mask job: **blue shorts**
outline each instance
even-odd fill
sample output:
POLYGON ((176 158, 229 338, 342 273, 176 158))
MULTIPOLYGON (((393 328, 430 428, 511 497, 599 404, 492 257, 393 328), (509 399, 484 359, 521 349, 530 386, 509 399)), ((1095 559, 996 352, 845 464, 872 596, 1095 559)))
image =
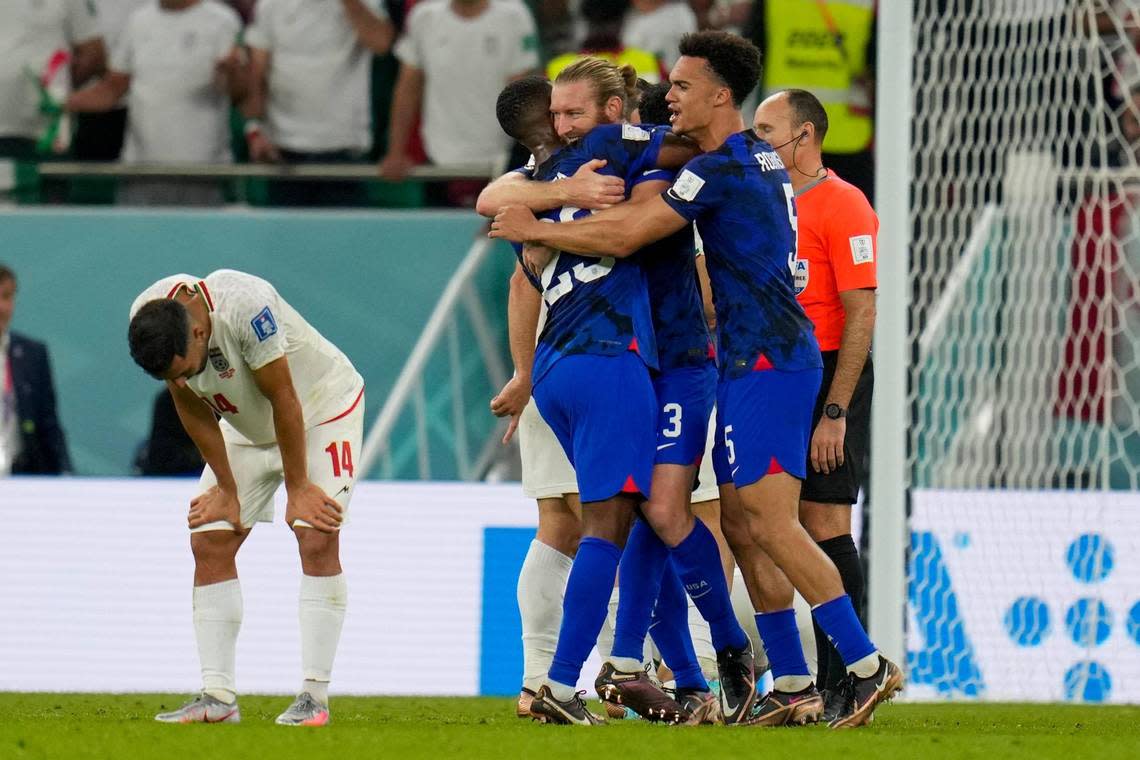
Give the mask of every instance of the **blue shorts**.
POLYGON ((545 374, 532 391, 538 409, 557 437, 575 471, 581 502, 586 503, 609 499, 621 493, 649 496, 655 450, 656 399, 647 367, 634 352, 613 356, 581 354, 562 357, 545 374))
POLYGON ((655 464, 698 465, 705 449, 708 420, 715 401, 717 377, 715 365, 710 361, 702 366, 678 368, 659 373, 653 379, 658 407, 658 421, 655 464))
POLYGON ((822 369, 814 368, 797 371, 760 370, 735 379, 723 378, 717 387, 717 435, 712 456, 718 484, 731 482, 738 488, 757 482, 768 474, 786 472, 802 480, 806 475, 806 463, 813 421, 812 416, 822 377, 822 369))

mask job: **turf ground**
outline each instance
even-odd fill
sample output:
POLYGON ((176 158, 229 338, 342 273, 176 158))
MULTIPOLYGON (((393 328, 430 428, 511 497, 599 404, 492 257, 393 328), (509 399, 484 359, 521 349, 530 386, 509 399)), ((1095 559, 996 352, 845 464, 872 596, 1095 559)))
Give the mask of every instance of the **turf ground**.
POLYGON ((1 693, 0 698, 0 758, 97 758, 173 760, 180 757, 353 760, 366 757, 519 758, 664 758, 672 760, 764 757, 769 758, 906 759, 1027 757, 1036 759, 1093 757, 1140 758, 1140 708, 1057 705, 934 705, 900 704, 881 707, 872 728, 838 732, 823 728, 779 729, 674 728, 629 721, 591 729, 544 726, 514 719, 510 699, 333 698, 333 725, 323 729, 299 729, 274 726, 273 719, 290 701, 283 697, 242 697, 243 724, 176 726, 153 723, 153 713, 182 704, 183 695, 94 695, 1 693))

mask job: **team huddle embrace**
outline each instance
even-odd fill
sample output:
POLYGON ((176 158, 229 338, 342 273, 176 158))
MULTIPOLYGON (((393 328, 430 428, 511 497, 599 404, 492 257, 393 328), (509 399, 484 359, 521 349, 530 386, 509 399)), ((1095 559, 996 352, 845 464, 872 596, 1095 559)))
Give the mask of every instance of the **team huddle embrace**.
POLYGON ((818 156, 827 120, 817 99, 801 91, 780 92, 762 103, 749 130, 739 109, 761 74, 759 51, 742 38, 713 31, 685 36, 667 86, 638 85, 635 71, 591 57, 570 65, 551 82, 535 77, 512 82, 500 94, 496 109, 502 130, 532 151, 532 162, 487 187, 476 208, 493 219, 490 235, 514 242, 518 260, 509 306, 516 375, 492 403, 493 412, 513 417, 522 437, 524 488, 539 501, 540 527, 519 583, 525 658, 518 713, 547 723, 599 724, 576 689, 583 665, 604 627, 616 578, 617 608, 609 650, 594 686, 611 716, 627 710, 654 721, 773 726, 826 722, 834 728, 867 725, 876 707, 904 686, 901 669, 880 654, 861 624, 829 548, 850 542, 850 506, 856 499, 871 378, 863 305, 874 303, 874 215, 862 194, 823 168, 818 156), (813 623, 834 646, 839 662, 822 694, 807 665, 793 608, 796 591, 810 606, 813 623), (758 694, 755 651, 730 601, 728 551, 743 576, 773 679, 772 689, 758 694), (801 195, 820 210, 812 241, 825 258, 815 266, 797 250, 797 199, 801 195), (712 684, 697 662, 687 612, 690 602, 708 627, 717 665, 712 684), (798 296, 830 301, 859 316, 846 328, 813 324, 798 296), (649 629, 655 646, 675 681, 670 695, 642 665, 649 629), (719 521, 710 522, 692 506, 711 477, 718 486, 719 521), (698 275, 698 256, 703 260, 716 330, 709 332, 698 275), (553 594, 562 600, 541 619, 525 608, 553 594), (551 439, 566 457, 565 470, 552 463, 551 439), (850 248, 845 260, 834 256, 832 237, 850 248), (867 235, 849 235, 843 226, 870 225, 867 235), (802 514, 827 510, 805 529, 802 514), (857 210, 833 214, 834 203, 857 210))

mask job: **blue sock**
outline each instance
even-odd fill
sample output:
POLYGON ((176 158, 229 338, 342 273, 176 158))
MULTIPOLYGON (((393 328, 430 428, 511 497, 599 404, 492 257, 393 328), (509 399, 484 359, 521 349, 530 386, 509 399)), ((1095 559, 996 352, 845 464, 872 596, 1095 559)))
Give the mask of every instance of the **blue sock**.
POLYGON ((793 608, 770 613, 759 613, 755 615, 758 630, 768 657, 773 677, 778 678, 782 676, 811 676, 805 659, 793 608))
POLYGON ((744 648, 749 641, 735 616, 720 560, 719 550, 714 537, 702 521, 698 519, 692 532, 670 552, 677 573, 701 614, 709 624, 714 647, 718 652, 727 647, 744 648))
POLYGON ((673 672, 677 688, 705 691, 709 688, 697 659, 688 624, 687 596, 671 561, 666 563, 650 629, 654 642, 660 651, 666 663, 673 672))
POLYGON ((572 687, 576 686, 583 664, 594 646, 605 619, 621 552, 618 546, 601 538, 588 536, 581 539, 568 580, 563 603, 563 619, 555 653, 548 676, 554 682, 572 687))
POLYGON ((657 598, 663 570, 668 560, 668 548, 644 520, 639 519, 634 522, 620 561, 618 579, 619 599, 612 656, 631 658, 641 663, 645 638, 657 598))
POLYGON ((846 594, 813 608, 813 617, 837 649, 845 665, 850 665, 875 652, 876 648, 867 635, 857 616, 850 598, 847 594, 846 594))

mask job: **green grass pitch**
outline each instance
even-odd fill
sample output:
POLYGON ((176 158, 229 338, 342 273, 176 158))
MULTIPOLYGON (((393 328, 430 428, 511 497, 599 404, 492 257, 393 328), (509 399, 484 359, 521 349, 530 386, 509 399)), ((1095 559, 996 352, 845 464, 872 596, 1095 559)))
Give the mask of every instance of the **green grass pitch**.
POLYGON ((242 697, 243 722, 239 725, 175 726, 153 723, 153 713, 180 705, 184 695, 98 695, 1 693, 0 698, 0 758, 114 758, 118 760, 197 758, 238 758, 351 760, 375 757, 427 757, 454 760, 466 757, 593 760, 602 756, 619 760, 644 757, 668 760, 765 757, 773 760, 887 758, 982 758, 996 760, 1012 757, 1076 759, 1081 757, 1140 758, 1140 708, 1061 705, 958 704, 892 704, 881 708, 872 727, 838 733, 824 728, 770 729, 710 727, 677 728, 626 721, 595 728, 541 726, 514 718, 512 700, 488 698, 333 698, 333 725, 318 730, 274 726, 273 717, 288 704, 288 697, 242 697))

